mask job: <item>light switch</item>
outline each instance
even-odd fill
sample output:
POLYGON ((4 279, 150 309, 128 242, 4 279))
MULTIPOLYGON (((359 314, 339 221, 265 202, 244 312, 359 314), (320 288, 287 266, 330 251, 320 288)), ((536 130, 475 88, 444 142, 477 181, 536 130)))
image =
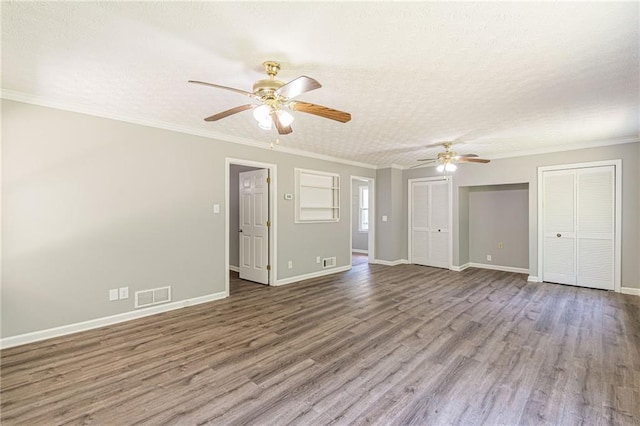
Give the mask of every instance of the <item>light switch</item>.
POLYGON ((214 208, 213 210, 215 214, 219 214, 220 212, 220 205, 218 204, 214 204, 214 208))
POLYGON ((382 216, 382 221, 385 222, 389 221, 388 220, 388 217, 385 215, 382 216))

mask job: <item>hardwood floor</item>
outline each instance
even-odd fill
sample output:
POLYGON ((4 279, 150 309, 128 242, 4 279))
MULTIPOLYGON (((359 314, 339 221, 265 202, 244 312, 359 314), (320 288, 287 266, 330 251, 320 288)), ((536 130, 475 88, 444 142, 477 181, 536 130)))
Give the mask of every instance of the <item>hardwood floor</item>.
POLYGON ((386 266, 362 264, 347 272, 281 287, 267 287, 232 279, 232 297, 118 325, 1 351, 1 423, 5 425, 92 424, 323 424, 508 424, 640 424, 640 297, 567 286, 527 283, 524 275, 476 269, 457 272, 412 265, 386 266))

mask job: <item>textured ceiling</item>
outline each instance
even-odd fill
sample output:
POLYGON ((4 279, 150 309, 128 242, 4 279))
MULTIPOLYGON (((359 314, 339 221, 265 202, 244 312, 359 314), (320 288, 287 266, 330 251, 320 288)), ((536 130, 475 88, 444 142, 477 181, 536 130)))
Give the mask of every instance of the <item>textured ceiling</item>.
POLYGON ((253 82, 264 77, 260 64, 267 59, 283 63, 279 78, 285 82, 304 74, 319 80, 323 87, 298 98, 352 113, 352 121, 345 124, 297 112, 292 134, 279 138, 283 146, 375 165, 415 165, 415 159, 436 154, 437 148, 425 149, 424 145, 453 138, 468 142, 457 149, 460 153, 473 152, 491 158, 526 151, 639 140, 639 3, 465 3, 213 2, 195 3, 173 2, 2 2, 2 94, 20 94, 106 115, 169 124, 234 140, 273 141, 277 133, 259 129, 249 110, 214 123, 203 122, 204 117, 248 102, 242 95, 188 83, 189 79, 202 80, 250 91, 253 82))

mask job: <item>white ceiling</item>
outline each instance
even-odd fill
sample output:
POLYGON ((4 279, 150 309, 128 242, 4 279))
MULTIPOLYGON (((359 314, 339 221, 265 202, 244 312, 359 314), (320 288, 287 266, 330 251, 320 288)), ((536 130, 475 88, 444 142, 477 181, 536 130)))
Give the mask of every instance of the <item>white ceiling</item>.
POLYGON ((285 82, 304 74, 321 81, 323 88, 301 95, 299 99, 351 112, 353 120, 345 124, 297 112, 293 134, 279 138, 283 146, 375 165, 414 165, 417 158, 433 155, 437 150, 423 145, 456 138, 468 142, 456 151, 496 158, 522 152, 634 141, 639 140, 639 3, 554 3, 228 2, 107 2, 2 2, 2 97, 37 100, 104 115, 174 126, 229 140, 268 143, 276 139, 276 132, 258 129, 250 110, 210 124, 202 118, 247 102, 247 98, 234 93, 186 83, 188 79, 202 80, 250 91, 254 81, 265 77, 260 64, 267 59, 283 63, 279 78, 285 82))

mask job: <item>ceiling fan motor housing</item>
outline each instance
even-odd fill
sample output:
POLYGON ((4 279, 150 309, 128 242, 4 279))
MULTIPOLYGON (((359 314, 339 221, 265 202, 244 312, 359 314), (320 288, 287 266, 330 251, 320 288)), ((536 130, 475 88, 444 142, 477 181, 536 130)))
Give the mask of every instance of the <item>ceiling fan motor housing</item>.
POLYGON ((275 97, 274 92, 285 84, 281 81, 268 79, 264 79, 262 80, 258 80, 253 86, 253 93, 260 98, 265 98, 271 97, 271 98, 275 97))

